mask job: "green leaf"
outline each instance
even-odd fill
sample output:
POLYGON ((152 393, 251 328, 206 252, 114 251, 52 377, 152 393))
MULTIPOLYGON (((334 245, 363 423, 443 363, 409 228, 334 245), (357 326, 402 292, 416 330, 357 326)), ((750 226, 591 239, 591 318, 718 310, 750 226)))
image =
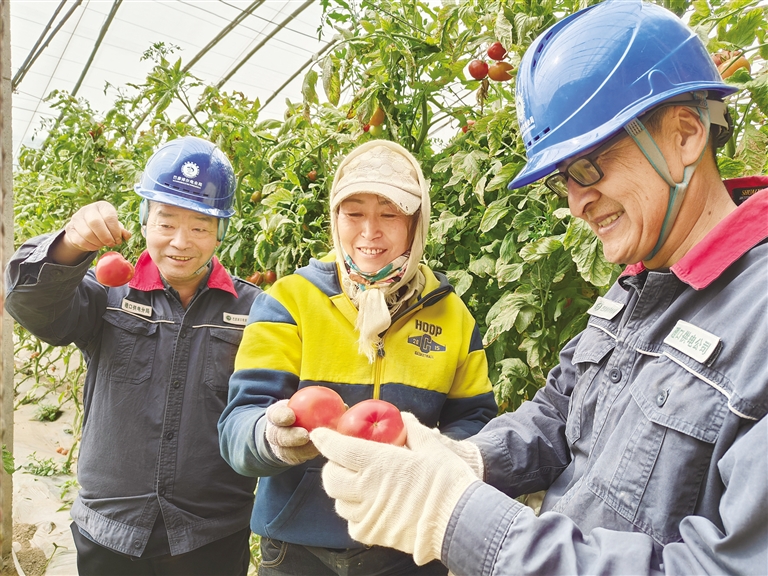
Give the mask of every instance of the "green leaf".
POLYGON ((768 136, 756 128, 751 123, 747 123, 743 132, 741 141, 737 150, 736 159, 743 161, 745 165, 745 172, 753 174, 762 174, 767 161, 766 152, 768 149, 768 136))
POLYGON ((506 284, 515 282, 520 279, 525 269, 525 264, 521 262, 521 263, 508 264, 497 266, 496 273, 496 277, 500 286, 506 284))
MULTIPOLYGON (((762 74, 753 80, 746 83, 745 86, 749 91, 755 103, 763 114, 764 115, 768 116, 768 74, 762 74)), ((740 69, 737 73, 742 71, 740 69)))
POLYGON ((542 237, 526 245, 520 250, 520 256, 527 262, 531 263, 542 259, 549 256, 563 247, 562 238, 558 236, 542 237))
POLYGON ((13 454, 8 450, 6 445, 2 445, 2 454, 3 468, 6 474, 10 475, 14 473, 16 469, 13 454))
POLYGON ((723 39, 731 43, 736 46, 748 46, 754 42, 756 38, 756 32, 759 26, 764 23, 765 15, 762 8, 754 8, 738 19, 736 23, 724 34, 723 39))
POLYGON ((521 307, 526 303, 524 298, 512 292, 506 292, 491 308, 486 317, 486 321, 488 328, 483 340, 484 345, 487 346, 497 339, 501 334, 508 331, 513 327, 518 314, 521 307))
POLYGON ((494 35, 503 46, 508 49, 515 43, 514 32, 512 25, 506 17, 502 7, 497 14, 494 27, 494 35))
POLYGON ((495 259, 489 255, 485 255, 480 258, 471 260, 469 267, 469 271, 481 277, 485 276, 494 275, 495 265, 495 259))
POLYGON ((316 86, 318 78, 318 73, 312 69, 305 75, 302 87, 302 95, 305 103, 311 103, 318 104, 319 102, 316 90, 316 86))
POLYGON ((500 367, 500 376, 511 380, 518 379, 522 379, 528 376, 529 372, 528 366, 521 359, 512 357, 514 358, 506 358, 499 361, 495 364, 500 367))
POLYGON ((446 274, 457 295, 462 296, 470 288, 473 281, 473 276, 464 270, 449 270, 446 274))
POLYGON ((515 163, 507 163, 501 167, 501 169, 495 174, 486 187, 486 191, 493 191, 509 184, 520 169, 520 165, 515 163))
POLYGON ((445 235, 453 229, 461 227, 465 221, 465 215, 457 216, 448 211, 443 211, 437 220, 432 223, 430 227, 433 235, 433 241, 439 243, 443 242, 445 235))
POLYGON ((339 60, 335 56, 331 54, 324 59, 323 66, 323 87, 329 102, 335 106, 338 106, 341 89, 341 83, 339 73, 339 60))
POLYGON ((617 266, 606 261, 603 254, 602 245, 587 224, 582 219, 572 219, 568 227, 563 244, 566 248, 570 249, 579 274, 588 282, 600 287, 605 286, 609 283, 617 266))
POLYGON ((484 213, 479 228, 480 232, 487 232, 494 228, 498 223, 511 209, 511 208, 507 206, 509 196, 506 196, 489 204, 484 213))

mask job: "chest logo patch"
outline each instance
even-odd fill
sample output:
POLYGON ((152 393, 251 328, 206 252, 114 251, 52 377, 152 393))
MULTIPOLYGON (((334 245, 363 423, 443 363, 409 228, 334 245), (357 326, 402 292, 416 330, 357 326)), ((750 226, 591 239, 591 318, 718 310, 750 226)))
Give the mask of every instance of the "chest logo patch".
POLYGON ((680 352, 704 364, 710 359, 719 347, 720 343, 720 338, 694 325, 679 319, 675 326, 668 336, 664 339, 664 343, 674 348, 680 352))
POLYGON ((152 307, 145 305, 133 302, 125 298, 121 302, 121 309, 127 312, 147 317, 151 317, 153 313, 152 307))
POLYGON ((237 325, 242 326, 246 326, 248 318, 248 315, 241 315, 224 312, 223 315, 223 320, 225 323, 237 325))
POLYGON ((596 301, 593 305, 587 312, 588 314, 611 321, 623 308, 624 304, 607 299, 608 298, 598 297, 596 301))
POLYGON ((428 357, 430 352, 441 352, 446 350, 446 347, 435 341, 432 336, 438 336, 443 332, 440 326, 419 320, 415 320, 415 324, 416 330, 424 332, 423 334, 416 336, 408 337, 408 343, 416 346, 419 350, 417 354, 428 357))

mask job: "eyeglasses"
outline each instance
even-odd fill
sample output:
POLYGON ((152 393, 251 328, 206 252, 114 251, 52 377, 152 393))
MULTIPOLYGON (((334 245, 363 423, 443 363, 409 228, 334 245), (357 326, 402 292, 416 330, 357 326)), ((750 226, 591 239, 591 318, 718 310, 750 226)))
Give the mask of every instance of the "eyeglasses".
POLYGON ((559 197, 564 198, 568 197, 567 183, 569 178, 573 178, 580 186, 591 186, 600 181, 605 176, 596 161, 598 157, 628 135, 625 129, 621 131, 589 153, 579 157, 569 163, 565 169, 546 178, 545 185, 559 197))

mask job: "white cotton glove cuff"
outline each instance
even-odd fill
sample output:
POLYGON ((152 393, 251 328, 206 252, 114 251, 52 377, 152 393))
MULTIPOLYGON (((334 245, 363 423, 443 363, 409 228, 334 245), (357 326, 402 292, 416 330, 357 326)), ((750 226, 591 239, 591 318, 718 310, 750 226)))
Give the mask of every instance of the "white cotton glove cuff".
POLYGON ((289 465, 297 465, 314 458, 320 454, 310 440, 308 431, 304 428, 291 426, 295 421, 295 413, 287 406, 288 400, 281 400, 269 407, 265 415, 267 422, 265 428, 265 436, 269 447, 277 459, 289 465))
POLYGON ((323 469, 322 477, 325 490, 334 499, 336 512, 348 521, 349 533, 355 539, 365 544, 391 547, 412 554, 418 566, 440 557, 444 535, 451 516, 462 495, 470 485, 478 480, 476 474, 466 462, 443 444, 433 430, 421 425, 412 414, 402 413, 408 434, 405 448, 347 437, 327 429, 316 429, 310 434, 314 443, 329 460, 323 469))
POLYGON ((469 465, 479 480, 484 480, 484 465, 482 455, 477 445, 472 442, 467 440, 458 441, 450 438, 439 433, 438 429, 434 429, 439 436, 440 441, 469 465))

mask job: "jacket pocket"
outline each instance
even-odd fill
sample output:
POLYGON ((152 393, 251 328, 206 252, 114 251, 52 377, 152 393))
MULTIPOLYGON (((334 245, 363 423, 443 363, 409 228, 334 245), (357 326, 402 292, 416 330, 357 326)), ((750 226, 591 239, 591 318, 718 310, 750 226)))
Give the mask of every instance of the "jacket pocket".
POLYGON ((207 352, 205 370, 205 384, 212 390, 218 392, 228 392, 229 379, 234 369, 234 360, 243 335, 243 329, 227 328, 209 328, 210 336, 207 340, 207 352))
POLYGON ((157 325, 129 314, 108 309, 103 316, 105 323, 104 327, 100 366, 106 365, 108 380, 115 385, 128 384, 141 384, 150 378, 155 356, 157 344, 157 325))
POLYGON ((694 512, 701 485, 710 463, 714 447, 728 409, 726 397, 702 377, 684 368, 668 356, 662 355, 649 364, 636 378, 630 388, 631 400, 616 427, 608 438, 587 479, 589 489, 618 514, 662 545, 680 540, 679 527, 680 520, 694 512))
POLYGON ((590 325, 582 334, 574 352, 572 360, 578 376, 577 382, 571 394, 569 405, 569 411, 565 431, 568 442, 572 446, 581 436, 582 422, 585 416, 583 412, 585 399, 594 382, 596 376, 615 348, 616 340, 607 332, 590 325))

